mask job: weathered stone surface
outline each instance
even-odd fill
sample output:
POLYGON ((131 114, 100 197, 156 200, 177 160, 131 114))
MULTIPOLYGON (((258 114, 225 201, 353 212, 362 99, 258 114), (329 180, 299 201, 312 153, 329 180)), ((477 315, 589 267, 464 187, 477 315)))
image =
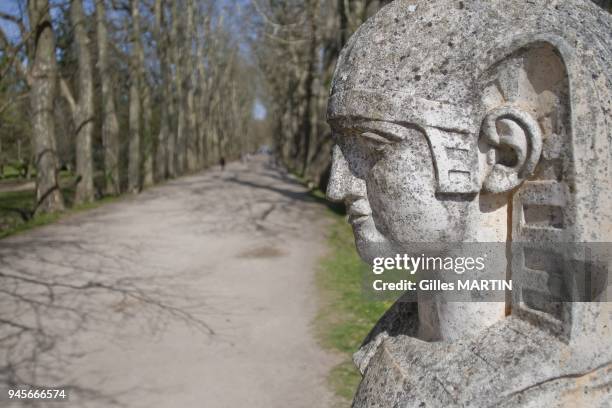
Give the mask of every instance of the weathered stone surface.
POLYGON ((578 0, 428 0, 396 0, 365 23, 351 38, 339 59, 329 100, 328 117, 336 138, 328 198, 346 202, 359 253, 365 261, 402 252, 427 251, 427 242, 448 243, 449 249, 461 242, 510 242, 514 244, 498 268, 514 281, 511 302, 481 303, 447 302, 443 295, 411 305, 399 302, 380 321, 354 358, 364 377, 354 401, 354 407, 505 406, 608 406, 612 398, 612 306, 599 300, 609 298, 609 260, 590 261, 581 247, 568 251, 567 243, 612 241, 612 98, 611 93, 612 17, 590 2, 578 0), (579 278, 587 269, 596 286, 587 290, 579 278))
MULTIPOLYGON (((562 406, 604 406, 604 402, 609 400, 612 389, 612 365, 608 356, 584 355, 566 343, 527 322, 512 317, 491 327, 474 339, 467 339, 451 343, 428 343, 409 336, 388 337, 380 345, 371 360, 354 402, 357 407, 392 407, 399 402, 405 406, 464 406, 468 407, 497 406, 524 406, 529 400, 539 407, 545 405, 540 398, 575 401, 574 405, 557 405, 562 406), (591 405, 583 403, 592 399, 594 395, 587 395, 590 387, 601 405, 591 405), (540 396, 536 390, 541 390, 545 395, 540 396)), ((596 333, 609 342, 609 333, 596 333)))

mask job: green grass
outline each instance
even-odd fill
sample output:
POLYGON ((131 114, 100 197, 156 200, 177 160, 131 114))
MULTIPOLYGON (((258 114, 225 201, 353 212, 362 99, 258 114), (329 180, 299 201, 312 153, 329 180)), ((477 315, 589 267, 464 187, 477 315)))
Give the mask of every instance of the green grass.
POLYGON ((16 166, 8 164, 4 166, 2 175, 1 173, 0 175, 0 179, 13 179, 18 178, 20 177, 20 173, 16 166))
POLYGON ((14 211, 7 210, 7 208, 15 208, 31 210, 34 205, 35 198, 33 190, 13 192, 0 192, 0 239, 21 232, 52 223, 67 215, 98 207, 109 202, 114 201, 119 197, 105 197, 95 202, 76 206, 73 205, 74 191, 73 176, 72 179, 67 187, 62 188, 62 192, 67 209, 63 213, 47 214, 40 214, 28 221, 24 221, 20 215, 14 211))
POLYGON ((362 288, 363 284, 362 280, 369 267, 361 261, 355 249, 352 232, 344 217, 330 211, 330 215, 333 219, 330 233, 328 238, 329 254, 321 260, 317 278, 317 285, 323 297, 323 305, 320 310, 316 322, 316 329, 322 343, 325 347, 338 352, 343 356, 343 361, 331 371, 329 381, 335 393, 346 402, 351 400, 361 377, 359 372, 352 362, 352 354, 357 351, 361 343, 373 326, 391 304, 391 302, 372 301, 366 299, 362 288))
MULTIPOLYGON (((16 179, 28 180, 22 178, 22 172, 23 168, 15 162, 16 163, 8 163, 3 166, 3 171, 0 175, 0 180, 10 180, 15 181, 16 179)), ((61 170, 59 174, 61 178, 67 178, 74 177, 72 173, 66 170, 61 170)), ((36 168, 30 168, 30 176, 34 179, 36 175, 36 168)))

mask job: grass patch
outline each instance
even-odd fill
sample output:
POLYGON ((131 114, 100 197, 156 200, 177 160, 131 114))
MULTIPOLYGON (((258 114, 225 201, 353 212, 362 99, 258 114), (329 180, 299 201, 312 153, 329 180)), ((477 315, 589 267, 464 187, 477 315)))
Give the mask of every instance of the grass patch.
POLYGON ((21 177, 21 172, 19 168, 17 168, 17 166, 9 164, 5 164, 3 168, 3 172, 4 173, 0 174, 0 179, 13 179, 21 177))
POLYGON ((9 210, 9 208, 16 209, 32 210, 35 199, 35 194, 33 190, 10 192, 0 192, 0 239, 14 234, 52 223, 66 215, 72 214, 98 207, 109 202, 115 201, 118 197, 105 197, 92 203, 75 206, 73 204, 74 192, 74 182, 71 180, 67 186, 62 188, 62 192, 67 210, 61 213, 49 214, 40 214, 25 222, 17 211, 9 210))
POLYGON ((352 354, 357 351, 361 343, 377 321, 391 305, 391 301, 370 301, 363 296, 362 279, 364 273, 369 273, 369 267, 361 261, 356 251, 351 228, 342 216, 330 211, 330 215, 333 219, 328 240, 329 255, 322 259, 317 274, 317 285, 323 295, 323 304, 317 316, 316 327, 320 340, 325 347, 341 353, 344 360, 331 371, 329 381, 335 393, 346 402, 351 400, 362 376, 352 362, 352 354))

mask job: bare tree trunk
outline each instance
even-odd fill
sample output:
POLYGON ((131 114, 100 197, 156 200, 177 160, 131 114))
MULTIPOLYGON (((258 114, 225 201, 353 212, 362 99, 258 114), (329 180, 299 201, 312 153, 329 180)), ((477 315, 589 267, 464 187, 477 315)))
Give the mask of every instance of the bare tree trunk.
POLYGON ((170 73, 168 76, 168 83, 166 84, 168 99, 169 97, 168 106, 168 119, 167 150, 166 154, 167 162, 167 173, 168 177, 173 178, 177 176, 176 167, 176 146, 177 134, 176 132, 177 128, 176 124, 177 120, 177 108, 176 95, 172 86, 170 73))
POLYGON ((139 34, 138 59, 138 66, 140 83, 142 110, 142 150, 143 172, 143 186, 147 187, 153 185, 154 181, 153 175, 154 157, 154 147, 152 131, 152 109, 151 90, 146 70, 145 61, 144 48, 142 44, 142 36, 139 34))
POLYGON ((79 94, 77 103, 68 89, 64 82, 63 89, 71 105, 76 131, 76 170, 79 180, 76 187, 75 204, 94 202, 95 196, 93 177, 92 137, 94 125, 93 86, 93 78, 91 57, 89 47, 89 38, 85 26, 85 18, 82 4, 82 0, 71 0, 70 15, 78 58, 78 84, 79 94))
POLYGON ((96 11, 98 58, 98 66, 100 75, 102 92, 102 138, 104 150, 105 178, 105 192, 109 195, 116 195, 120 193, 119 158, 119 124, 116 112, 113 89, 108 57, 108 35, 106 23, 106 15, 104 2, 99 0, 94 3, 96 3, 96 11))
POLYGON ((139 58, 140 75, 139 76, 141 80, 143 119, 143 185, 146 187, 154 184, 153 173, 153 168, 154 164, 153 160, 154 156, 153 148, 152 119, 151 93, 145 70, 144 54, 142 51, 142 47, 140 47, 141 56, 139 58))
POLYGON ((178 7, 181 1, 177 0, 173 2, 172 13, 172 31, 173 37, 172 41, 174 62, 175 66, 176 110, 177 119, 176 128, 176 146, 175 165, 177 174, 183 174, 185 170, 186 160, 185 156, 186 152, 186 127, 185 96, 184 72, 185 62, 183 50, 184 37, 179 29, 181 20, 181 14, 178 7))
POLYGON ((199 161, 198 157, 200 149, 199 142, 197 136, 197 127, 195 107, 194 91, 193 86, 189 86, 187 90, 187 99, 186 103, 187 119, 187 126, 188 130, 187 135, 187 166, 190 171, 193 171, 199 168, 199 161))
POLYGON ((140 152, 140 116, 141 112, 140 97, 140 80, 139 57, 141 44, 140 41, 140 23, 139 0, 131 0, 132 30, 132 48, 130 62, 129 110, 129 135, 128 190, 133 193, 139 192, 141 187, 140 178, 141 157, 140 152))
POLYGON ((181 90, 177 90, 178 96, 178 103, 176 104, 177 114, 177 133, 175 150, 176 148, 175 162, 177 175, 184 174, 186 167, 186 160, 185 156, 186 150, 186 118, 184 106, 184 92, 181 90))
POLYGON ((206 79, 205 54, 204 43, 210 32, 210 18, 204 17, 200 9, 198 13, 198 20, 202 22, 204 26, 201 34, 197 34, 197 46, 196 61, 197 77, 196 110, 198 114, 196 116, 196 122, 197 134, 194 136, 198 139, 200 148, 199 155, 199 162, 201 167, 207 166, 208 162, 208 148, 206 134, 206 124, 207 116, 205 115, 206 109, 205 97, 207 89, 205 89, 207 83, 206 79))
POLYGON ((197 135, 197 130, 195 106, 195 90, 196 86, 195 81, 195 60, 193 54, 193 45, 196 39, 196 27, 194 22, 195 18, 194 7, 194 0, 187 0, 187 25, 186 29, 187 37, 186 46, 184 51, 187 71, 186 80, 186 104, 185 104, 187 123, 187 167, 189 171, 193 171, 197 169, 199 165, 198 154, 199 156, 199 145, 197 135))
POLYGON ((312 113, 313 107, 313 88, 315 75, 317 52, 317 13, 319 5, 319 0, 310 0, 308 3, 308 18, 310 25, 310 34, 308 62, 305 84, 305 103, 302 126, 302 134, 304 142, 303 157, 301 172, 302 176, 306 175, 308 168, 311 143, 312 139, 313 125, 312 121, 313 117, 312 113))
POLYGON ((39 212, 56 212, 64 209, 64 204, 58 181, 58 163, 54 127, 55 129, 53 110, 54 99, 56 94, 57 72, 57 67, 55 55, 55 40, 52 28, 48 0, 29 0, 28 5, 29 19, 32 31, 36 33, 33 45, 33 55, 31 71, 30 101, 32 112, 33 147, 37 172, 36 179, 36 198, 39 212))
POLYGON ((163 106, 166 102, 162 102, 162 106, 160 106, 160 125, 157 140, 157 148, 155 154, 154 175, 155 181, 163 181, 168 175, 167 169, 168 163, 168 157, 167 157, 169 137, 168 108, 163 106))
MULTIPOLYGON (((170 34, 167 38, 168 41, 166 49, 167 64, 168 70, 168 80, 166 84, 166 89, 168 100, 168 123, 169 125, 167 147, 167 171, 168 177, 173 178, 177 176, 177 150, 179 97, 177 87, 177 83, 170 68, 174 64, 176 57, 176 50, 178 38, 178 14, 176 9, 178 0, 173 0, 170 12, 170 34)), ((176 75, 176 69, 173 74, 176 75)))
POLYGON ((167 48, 167 38, 164 32, 165 25, 164 22, 164 4, 163 0, 156 0, 154 8, 155 16, 155 37, 157 44, 158 55, 159 59, 162 85, 162 99, 160 105, 160 126, 157 138, 157 148, 155 154, 155 169, 154 171, 156 180, 164 180, 167 176, 167 167, 168 163, 167 156, 168 149, 169 119, 168 105, 171 94, 169 91, 169 80, 167 48))

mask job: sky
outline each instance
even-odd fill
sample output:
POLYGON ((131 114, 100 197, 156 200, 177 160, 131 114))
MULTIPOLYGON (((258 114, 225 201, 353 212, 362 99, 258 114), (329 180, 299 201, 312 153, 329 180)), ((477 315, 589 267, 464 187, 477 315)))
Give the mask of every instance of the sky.
MULTIPOLYGON (((20 34, 17 26, 14 24, 3 19, 0 19, 0 28, 2 28, 10 41, 14 43, 18 41, 20 34)), ((0 11, 6 13, 18 16, 20 13, 17 1, 11 0, 0 0, 0 11)))
POLYGON ((267 111, 265 107, 262 102, 258 99, 256 99, 254 104, 253 111, 253 118, 257 120, 260 120, 265 119, 266 115, 267 115, 267 111))

